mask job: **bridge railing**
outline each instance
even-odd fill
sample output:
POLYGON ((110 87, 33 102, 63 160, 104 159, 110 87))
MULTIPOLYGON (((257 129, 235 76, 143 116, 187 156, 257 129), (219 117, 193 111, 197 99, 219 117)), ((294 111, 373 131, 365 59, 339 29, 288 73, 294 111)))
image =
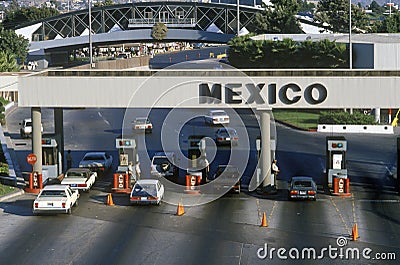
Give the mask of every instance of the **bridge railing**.
POLYGON ((128 27, 132 28, 135 27, 146 27, 154 25, 156 23, 163 23, 171 27, 195 27, 196 23, 196 19, 194 18, 150 18, 148 19, 129 19, 128 23, 129 21, 128 27))

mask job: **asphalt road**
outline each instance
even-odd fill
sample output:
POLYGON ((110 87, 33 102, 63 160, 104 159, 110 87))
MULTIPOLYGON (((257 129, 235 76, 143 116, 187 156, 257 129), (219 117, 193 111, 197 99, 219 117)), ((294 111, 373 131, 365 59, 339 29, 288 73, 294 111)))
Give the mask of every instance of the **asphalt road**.
MULTIPOLYGON (((186 205, 184 216, 176 216, 176 205, 164 203, 160 206, 140 207, 130 206, 127 195, 114 195, 115 206, 105 206, 106 192, 97 188, 82 196, 72 215, 32 216, 32 203, 35 196, 28 193, 0 204, 0 246, 0 259, 2 264, 289 264, 293 263, 300 264, 398 264, 400 252, 400 223, 399 198, 392 188, 383 186, 392 182, 385 169, 394 167, 396 154, 394 147, 395 136, 361 135, 347 135, 349 150, 347 154, 350 178, 354 175, 358 183, 352 183, 353 196, 346 198, 332 197, 324 194, 321 188, 317 202, 307 201, 292 202, 286 200, 285 180, 292 174, 305 173, 318 177, 317 173, 323 172, 325 160, 325 135, 313 132, 302 132, 277 125, 277 157, 281 170, 278 194, 267 198, 260 198, 254 193, 230 194, 206 204, 190 207, 186 205), (388 256, 394 253, 398 260, 381 260, 338 256, 340 252, 345 253, 348 248, 371 249, 369 256, 379 254, 388 256), (296 260, 288 255, 297 251, 288 252, 292 247, 298 249, 301 256, 302 250, 312 248, 316 250, 316 260, 307 258, 296 260), (353 223, 357 223, 360 237, 357 241, 349 241, 353 223), (263 211, 267 214, 268 228, 260 227, 263 211), (337 238, 344 237, 347 244, 339 248, 337 238), (329 254, 327 250, 321 253, 324 248, 338 248, 329 254), (268 255, 263 260, 264 250, 266 243, 268 255), (379 185, 366 185, 362 182, 374 183, 379 185), (278 253, 278 248, 285 248, 278 253)), ((66 150, 72 149, 74 163, 78 163, 84 152, 91 150, 104 150, 116 155, 113 139, 123 131, 123 110, 88 109, 84 110, 64 110, 66 150)), ((7 118, 7 128, 10 136, 14 138, 15 149, 21 168, 28 171, 24 156, 30 149, 29 140, 19 139, 17 123, 30 113, 27 109, 16 109, 7 118)), ((180 143, 184 146, 186 135, 197 133, 212 137, 215 128, 206 126, 198 119, 193 119, 181 131, 180 143)), ((153 134, 144 136, 149 154, 160 149, 159 133, 156 128, 153 134)), ((260 133, 251 114, 246 114, 244 120, 252 142, 260 133)), ((161 124, 166 116, 167 110, 159 110, 150 115, 153 124, 161 124)), ((50 110, 43 110, 44 133, 52 131, 50 110)), ((214 163, 218 163, 226 158, 223 152, 214 163)), ((239 145, 237 151, 242 152, 243 145, 239 145)), ((253 142, 251 146, 254 155, 255 147, 253 142)), ((147 166, 142 166, 145 175, 147 166)), ((147 154, 141 151, 141 158, 147 154)), ((135 114, 142 116, 141 110, 135 114)), ((225 152, 230 148, 223 147, 225 152)), ((238 125, 233 121, 232 126, 238 125)))

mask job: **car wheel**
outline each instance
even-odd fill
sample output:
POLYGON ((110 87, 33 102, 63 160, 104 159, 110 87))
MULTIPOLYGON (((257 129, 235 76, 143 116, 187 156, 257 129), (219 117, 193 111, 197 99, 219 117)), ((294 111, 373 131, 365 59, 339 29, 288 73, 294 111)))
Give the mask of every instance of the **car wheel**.
POLYGON ((67 212, 69 215, 72 214, 72 208, 70 207, 67 211, 67 212))
POLYGON ((78 200, 76 200, 75 204, 75 208, 76 207, 79 205, 78 200))

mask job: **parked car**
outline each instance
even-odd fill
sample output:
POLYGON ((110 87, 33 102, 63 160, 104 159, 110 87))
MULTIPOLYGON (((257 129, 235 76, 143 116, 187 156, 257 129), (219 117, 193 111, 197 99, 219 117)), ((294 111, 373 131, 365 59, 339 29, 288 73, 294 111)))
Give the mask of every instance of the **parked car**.
POLYGON ((305 176, 293 176, 289 182, 288 189, 288 200, 303 199, 311 199, 315 201, 317 198, 317 186, 313 179, 311 177, 305 176))
POLYGON ((130 204, 155 204, 159 205, 163 199, 164 193, 164 187, 159 180, 151 179, 141 179, 136 182, 132 189, 130 196, 130 204))
POLYGON ((224 127, 219 129, 216 131, 215 137, 217 145, 224 145, 228 144, 237 145, 238 143, 239 138, 237 133, 235 129, 228 127, 224 127))
POLYGON ((206 123, 211 125, 224 124, 229 124, 230 120, 229 116, 227 114, 224 110, 212 110, 204 117, 206 123))
POLYGON ((172 152, 156 152, 153 157, 152 159, 151 166, 151 175, 156 177, 160 177, 173 178, 178 175, 178 169, 175 164, 175 154, 172 152))
POLYGON ((73 190, 67 185, 48 185, 43 188, 36 198, 33 203, 33 214, 48 213, 65 213, 72 214, 72 207, 78 205, 79 192, 77 190, 73 190))
POLYGON ((228 165, 219 165, 212 179, 214 181, 214 188, 217 189, 229 189, 233 192, 240 193, 241 187, 241 175, 237 167, 236 166, 228 165), (214 180, 218 179, 218 181, 214 180))
MULTIPOLYGON (((22 121, 22 122, 18 124, 21 126, 20 131, 20 135, 22 138, 26 138, 31 136, 32 134, 32 120, 31 118, 27 118, 23 120, 22 121)), ((43 132, 43 127, 41 123, 41 132, 43 132)))
POLYGON ((87 191, 89 191, 94 184, 96 180, 97 176, 97 173, 92 171, 87 168, 70 168, 65 174, 63 179, 61 182, 61 184, 69 185, 70 186, 72 190, 87 191))
POLYGON ((133 130, 138 131, 143 131, 146 133, 151 133, 153 128, 153 126, 149 118, 145 117, 137 117, 133 122, 133 130))
POLYGON ((84 156, 82 160, 80 161, 79 166, 81 168, 87 168, 95 172, 103 172, 111 168, 113 159, 111 155, 110 155, 105 152, 89 152, 84 155, 84 156))

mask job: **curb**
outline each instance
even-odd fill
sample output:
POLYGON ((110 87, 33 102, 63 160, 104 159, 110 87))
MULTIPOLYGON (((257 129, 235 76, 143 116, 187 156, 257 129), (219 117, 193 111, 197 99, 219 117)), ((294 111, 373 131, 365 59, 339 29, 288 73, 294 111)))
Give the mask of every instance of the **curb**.
POLYGON ((8 194, 0 197, 0 202, 6 201, 6 200, 17 197, 24 194, 25 193, 24 190, 20 189, 21 190, 18 190, 14 192, 8 194))

